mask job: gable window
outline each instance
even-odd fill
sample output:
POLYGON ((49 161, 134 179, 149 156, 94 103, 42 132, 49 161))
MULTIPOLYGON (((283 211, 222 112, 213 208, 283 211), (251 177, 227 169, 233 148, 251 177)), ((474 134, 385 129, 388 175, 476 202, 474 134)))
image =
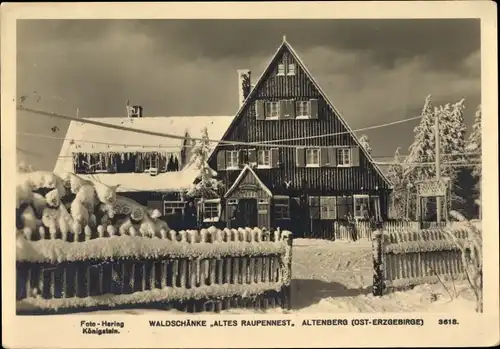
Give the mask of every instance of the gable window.
POLYGON ((219 221, 221 210, 220 200, 218 199, 214 199, 216 200, 205 200, 203 203, 203 221, 206 222, 215 222, 219 221))
POLYGON ((289 197, 281 196, 275 196, 273 200, 274 200, 274 217, 277 219, 289 219, 290 217, 289 202, 289 197))
POLYGON ((258 153, 258 159, 257 163, 259 167, 270 167, 271 165, 271 150, 269 149, 265 149, 267 150, 259 150, 258 153))
POLYGON ((319 166, 319 148, 309 148, 311 149, 306 149, 306 166, 311 167, 315 167, 319 166))
POLYGON ((267 102, 266 105, 266 110, 265 114, 266 118, 277 118, 279 117, 280 109, 280 103, 278 102, 267 102))
POLYGON ((341 167, 347 167, 352 165, 351 157, 351 153, 349 148, 339 148, 341 149, 337 149, 337 165, 341 167))
POLYGON ((354 204, 354 218, 361 219, 368 219, 369 217, 370 212, 369 207, 370 202, 369 197, 368 195, 355 195, 353 196, 354 204))
POLYGON ((300 118, 300 117, 304 118, 308 118, 310 114, 309 107, 309 102, 307 101, 297 101, 296 104, 296 117, 300 118))
POLYGON ((233 150, 231 151, 227 151, 228 155, 227 160, 227 168, 238 168, 239 166, 239 154, 238 150, 233 150))
POLYGON ((321 196, 320 199, 320 219, 323 220, 332 220, 337 218, 337 210, 336 197, 334 196, 321 196))
POLYGON ((288 70, 287 75, 290 76, 294 76, 295 74, 295 64, 291 63, 293 64, 288 64, 288 70))
POLYGON ((278 67, 278 71, 277 75, 280 76, 286 75, 285 74, 285 65, 283 64, 279 64, 278 67))

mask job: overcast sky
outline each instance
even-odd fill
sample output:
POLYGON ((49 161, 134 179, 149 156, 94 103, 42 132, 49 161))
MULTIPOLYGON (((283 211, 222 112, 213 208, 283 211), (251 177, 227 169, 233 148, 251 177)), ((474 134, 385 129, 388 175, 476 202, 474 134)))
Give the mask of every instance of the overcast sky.
MULTIPOLYGON (((419 115, 426 96, 431 93, 436 103, 455 102, 465 97, 467 124, 471 124, 476 106, 480 103, 480 20, 469 19, 367 20, 334 20, 19 20, 17 30, 17 96, 28 95, 25 106, 75 115, 78 106, 81 116, 96 117, 124 116, 126 101, 144 106, 144 116, 234 115, 238 106, 236 69, 250 68, 255 79, 260 75, 282 40, 284 34, 353 129, 365 127, 419 115)), ((18 160, 24 160, 39 169, 52 170, 61 145, 60 141, 18 136, 18 160)), ((389 156, 401 145, 403 155, 412 141, 414 121, 405 124, 366 132, 370 139, 374 156, 389 156)), ((67 124, 38 115, 18 113, 18 131, 64 137, 67 124), (49 129, 54 126, 60 127, 55 133, 49 129)))

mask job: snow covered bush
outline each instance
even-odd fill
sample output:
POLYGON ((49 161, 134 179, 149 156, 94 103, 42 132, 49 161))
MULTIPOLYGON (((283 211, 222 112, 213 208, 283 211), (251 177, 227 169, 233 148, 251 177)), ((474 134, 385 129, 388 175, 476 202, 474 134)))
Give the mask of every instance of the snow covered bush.
POLYGON ((372 150, 368 136, 363 134, 359 139, 359 141, 361 145, 366 151, 369 154, 371 154, 372 150))
POLYGON ((461 252, 462 265, 468 282, 476 298, 476 312, 483 313, 483 273, 482 268, 483 264, 482 241, 482 235, 481 230, 464 218, 460 213, 451 210, 450 215, 464 224, 464 227, 467 231, 467 239, 458 239, 453 228, 448 227, 444 229, 444 233, 447 239, 458 247, 461 252))
POLYGON ((169 231, 167 223, 160 219, 160 211, 147 208, 130 199, 116 195, 117 186, 108 186, 102 183, 86 180, 72 173, 67 173, 60 177, 50 172, 42 171, 18 172, 16 187, 17 198, 16 225, 18 230, 22 230, 27 237, 31 238, 33 233, 39 233, 41 239, 49 237, 67 239, 69 233, 73 234, 75 240, 79 240, 79 235, 86 239, 94 233, 102 238, 106 232, 110 235, 114 235, 118 231, 122 234, 149 236, 161 235, 161 231, 169 231))
POLYGON ((196 179, 196 183, 191 187, 187 193, 188 196, 193 197, 203 198, 205 199, 218 197, 218 192, 222 187, 222 181, 216 179, 217 172, 211 168, 208 163, 208 159, 210 155, 211 149, 207 128, 205 126, 202 130, 202 140, 195 144, 192 150, 192 155, 188 166, 194 166, 199 172, 196 179))

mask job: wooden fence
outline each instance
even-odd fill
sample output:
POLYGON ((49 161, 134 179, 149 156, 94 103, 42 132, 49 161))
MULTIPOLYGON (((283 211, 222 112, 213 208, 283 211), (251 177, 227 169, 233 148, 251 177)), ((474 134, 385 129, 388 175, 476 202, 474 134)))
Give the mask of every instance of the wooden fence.
MULTIPOLYGON (((352 241, 354 235, 358 241, 358 239, 371 239, 372 230, 368 221, 360 221, 356 222, 355 226, 351 226, 346 222, 336 221, 334 224, 334 235, 333 240, 339 240, 352 241), (352 228, 356 229, 353 236, 352 228)), ((420 228, 419 222, 413 221, 385 221, 382 226, 382 230, 389 233, 403 231, 417 232, 422 229, 433 229, 445 226, 445 222, 438 223, 436 222, 422 222, 422 228, 420 228)))
POLYGON ((81 241, 77 238, 70 242, 59 239, 28 240, 22 234, 18 234, 17 255, 17 314, 67 313, 115 308, 148 308, 175 309, 188 312, 215 311, 236 307, 266 308, 279 306, 290 309, 290 295, 292 234, 288 231, 263 232, 259 229, 235 229, 170 232, 163 237, 120 236, 104 237, 81 241))
MULTIPOLYGON (((440 282, 438 280, 457 280, 465 277, 461 256, 461 252, 454 242, 447 239, 442 229, 428 229, 417 231, 384 232, 381 234, 375 234, 373 242, 375 274, 380 273, 380 281, 384 283, 384 288, 395 289, 402 289, 419 284, 440 282), (381 261, 380 266, 377 261, 381 261)), ((455 227, 453 232, 459 240, 464 240, 468 239, 468 232, 465 228, 455 227)))

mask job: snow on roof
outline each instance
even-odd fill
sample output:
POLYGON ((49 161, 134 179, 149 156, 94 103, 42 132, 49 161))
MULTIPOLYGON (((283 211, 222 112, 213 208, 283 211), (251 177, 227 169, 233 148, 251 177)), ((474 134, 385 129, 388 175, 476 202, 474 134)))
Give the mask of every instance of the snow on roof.
POLYGON ((192 185, 198 175, 198 171, 191 169, 185 169, 181 171, 161 173, 155 176, 153 176, 147 173, 109 173, 87 174, 78 174, 79 177, 94 182, 100 182, 109 186, 120 185, 117 189, 117 192, 140 192, 144 191, 161 192, 169 191, 188 190, 192 185))
MULTIPOLYGON (((147 135, 130 131, 123 131, 81 122, 71 121, 55 166, 54 172, 60 175, 67 172, 73 172, 72 152, 123 152, 148 151, 181 152, 183 140, 147 135)), ((112 118, 90 118, 82 120, 92 120, 136 129, 160 132, 193 138, 201 138, 201 131, 203 127, 207 127, 209 139, 220 139, 235 116, 174 116, 172 117, 112 118)), ((139 190, 152 190, 184 187, 184 179, 188 179, 191 184, 194 179, 190 175, 188 168, 180 172, 174 172, 162 173, 156 176, 132 173, 122 174, 105 174, 93 175, 102 179, 104 183, 112 185, 121 183, 123 187, 135 188, 139 190), (138 181, 138 176, 147 176, 147 181, 138 181)))
POLYGON ((237 178, 234 182, 230 189, 226 192, 225 197, 227 197, 237 188, 239 184, 243 179, 246 172, 249 172, 254 176, 258 183, 261 187, 269 196, 273 196, 272 192, 269 189, 260 179, 257 174, 253 171, 251 167, 247 165, 245 165, 245 166, 237 178))

